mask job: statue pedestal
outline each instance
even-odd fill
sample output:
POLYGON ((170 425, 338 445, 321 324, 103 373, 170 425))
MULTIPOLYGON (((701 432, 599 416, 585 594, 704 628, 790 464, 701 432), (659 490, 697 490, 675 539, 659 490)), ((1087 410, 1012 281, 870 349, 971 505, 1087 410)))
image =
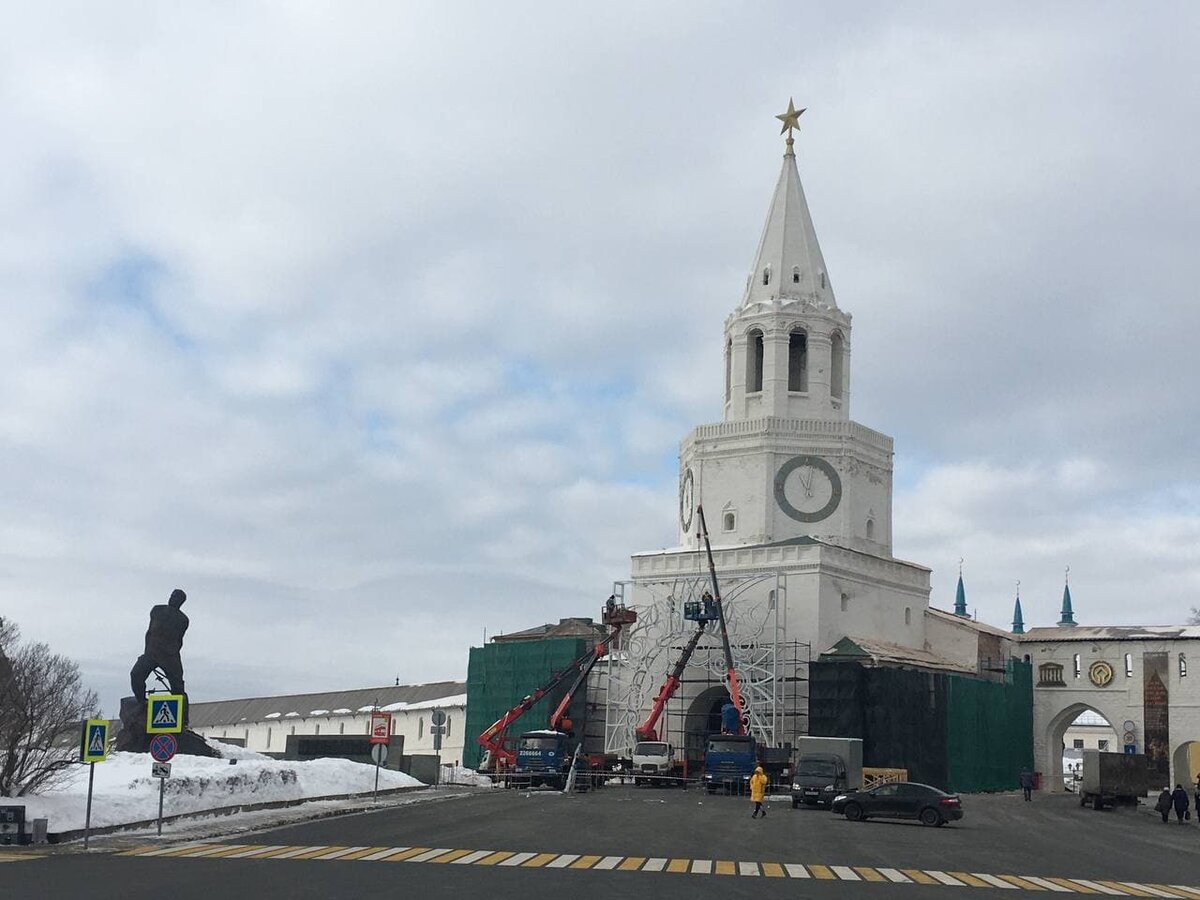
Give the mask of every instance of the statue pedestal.
MULTIPOLYGON (((148 753, 151 736, 145 732, 146 712, 146 704, 133 697, 125 697, 121 699, 120 714, 121 728, 116 737, 115 750, 125 752, 148 753)), ((209 746, 202 737, 189 729, 185 728, 182 733, 175 735, 178 742, 177 754, 219 758, 219 753, 209 746)))

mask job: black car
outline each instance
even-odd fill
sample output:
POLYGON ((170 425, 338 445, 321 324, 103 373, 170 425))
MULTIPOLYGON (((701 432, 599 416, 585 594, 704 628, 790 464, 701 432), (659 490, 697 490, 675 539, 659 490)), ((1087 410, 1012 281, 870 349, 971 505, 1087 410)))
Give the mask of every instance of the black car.
POLYGON ((858 821, 873 817, 917 819, 926 825, 941 826, 947 822, 962 819, 963 813, 960 798, 928 785, 908 782, 895 782, 881 785, 870 790, 849 792, 836 796, 831 807, 834 813, 843 813, 849 820, 858 821))

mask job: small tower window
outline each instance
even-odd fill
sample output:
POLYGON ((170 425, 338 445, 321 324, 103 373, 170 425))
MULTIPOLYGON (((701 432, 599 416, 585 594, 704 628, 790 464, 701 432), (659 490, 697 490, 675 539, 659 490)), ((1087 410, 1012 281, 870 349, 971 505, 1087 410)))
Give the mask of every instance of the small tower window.
POLYGON ((827 287, 827 280, 825 272, 821 272, 820 277, 820 285, 823 290, 827 287))
POLYGON ((1183 678, 1187 676, 1187 663, 1185 654, 1180 653, 1178 658, 1179 672, 1179 677, 1183 678))
POLYGON ((762 331, 756 329, 748 335, 747 356, 746 362, 747 368, 746 379, 748 392, 761 392, 763 387, 764 339, 762 331))
POLYGON ((418 740, 423 739, 424 729, 424 722, 423 717, 418 719, 418 740))
POLYGON ((314 734, 319 735, 320 733, 320 723, 316 723, 315 726, 315 730, 314 734))
POLYGON ((1133 677, 1133 658, 1131 653, 1126 653, 1124 657, 1125 667, 1125 673, 1126 677, 1133 677))
POLYGON ((866 536, 868 540, 874 540, 874 533, 875 525, 873 519, 868 518, 866 522, 866 536))
POLYGON ((904 617, 905 625, 911 625, 911 610, 910 606, 905 608, 904 617))
POLYGON ((266 745, 267 749, 270 749, 272 742, 273 730, 270 728, 268 728, 266 745))
POLYGON ((770 267, 764 267, 762 274, 762 285, 769 285, 770 281, 770 267))
POLYGON ((728 532, 735 530, 736 522, 736 515, 732 512, 725 512, 723 518, 723 530, 728 532))
POLYGON ((789 336, 789 356, 788 385, 789 391, 803 392, 808 390, 807 367, 807 334, 801 330, 795 330, 789 336))
POLYGON ((831 343, 831 355, 830 388, 831 396, 836 399, 841 399, 844 391, 844 341, 840 332, 833 332, 831 343))
POLYGON ((842 612, 848 611, 849 601, 849 596, 845 593, 840 594, 840 607, 842 612))
POLYGON ((345 724, 346 723, 343 722, 339 723, 339 734, 344 734, 345 732, 345 724))
POLYGON ((793 268, 792 273, 792 279, 793 283, 800 283, 800 270, 798 266, 793 268))
POLYGON ((1073 674, 1076 679, 1081 678, 1081 656, 1077 652, 1073 657, 1073 674))

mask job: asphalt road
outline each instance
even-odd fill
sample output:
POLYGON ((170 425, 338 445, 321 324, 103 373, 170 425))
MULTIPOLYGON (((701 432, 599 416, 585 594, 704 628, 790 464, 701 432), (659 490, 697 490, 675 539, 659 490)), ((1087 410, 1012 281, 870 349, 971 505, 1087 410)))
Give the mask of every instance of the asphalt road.
POLYGON ((1016 898, 1024 892, 1200 897, 1200 826, 1166 824, 1143 812, 1097 812, 1081 809, 1072 798, 1045 796, 1027 804, 1015 795, 966 797, 964 820, 942 828, 883 821, 853 823, 819 810, 792 810, 787 802, 772 803, 767 819, 751 820, 748 801, 671 789, 610 788, 585 795, 498 791, 313 822, 203 843, 166 843, 131 851, 65 852, 0 866, 0 886, 6 896, 45 898, 306 898, 426 896, 435 897, 622 897, 644 892, 666 900, 701 897, 858 898, 872 891, 896 900, 930 897, 967 884, 971 896, 1016 898), (194 854, 152 857, 129 852, 194 854), (1161 885, 1194 885, 1194 893, 1161 885))

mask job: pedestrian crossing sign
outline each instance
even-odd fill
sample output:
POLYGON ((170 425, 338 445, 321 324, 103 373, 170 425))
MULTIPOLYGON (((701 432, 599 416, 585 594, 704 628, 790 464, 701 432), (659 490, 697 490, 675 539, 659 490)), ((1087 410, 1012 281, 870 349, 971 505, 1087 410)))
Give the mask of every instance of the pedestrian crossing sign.
POLYGON ((85 763, 105 762, 108 752, 108 738, 109 724, 107 720, 101 719, 89 719, 84 722, 81 743, 81 761, 85 763))
POLYGON ((150 695, 147 701, 147 719, 146 734, 181 733, 183 729, 183 707, 184 699, 183 695, 167 694, 150 695))

